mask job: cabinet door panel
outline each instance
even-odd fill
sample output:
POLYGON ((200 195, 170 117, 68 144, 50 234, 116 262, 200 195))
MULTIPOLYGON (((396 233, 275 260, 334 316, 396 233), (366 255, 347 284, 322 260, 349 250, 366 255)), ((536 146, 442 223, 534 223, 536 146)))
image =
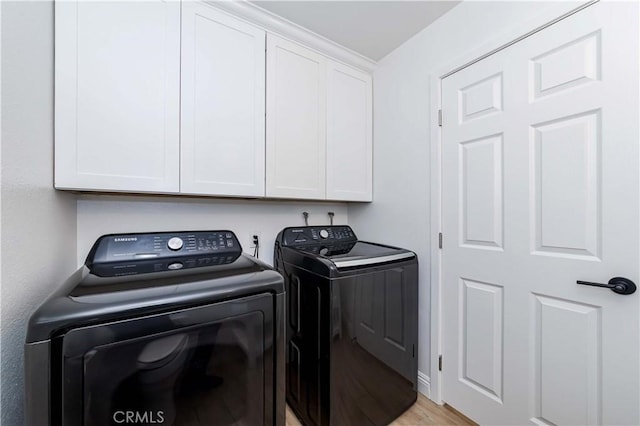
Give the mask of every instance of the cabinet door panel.
POLYGON ((264 167, 265 133, 264 125, 265 97, 265 32, 241 21, 237 20, 202 3, 183 2, 181 133, 181 192, 185 193, 240 196, 264 196, 264 167))
POLYGON ((327 198, 334 200, 357 201, 372 201, 372 76, 329 60, 327 80, 327 198))
POLYGON ((56 188, 117 191, 160 192, 177 192, 179 188, 179 107, 180 7, 178 3, 158 1, 136 2, 80 2, 56 2, 55 45, 55 184, 56 188))
POLYGON ((325 149, 326 117, 325 83, 326 79, 325 58, 318 54, 288 41, 269 35, 267 48, 267 196, 314 199, 325 199, 325 149))

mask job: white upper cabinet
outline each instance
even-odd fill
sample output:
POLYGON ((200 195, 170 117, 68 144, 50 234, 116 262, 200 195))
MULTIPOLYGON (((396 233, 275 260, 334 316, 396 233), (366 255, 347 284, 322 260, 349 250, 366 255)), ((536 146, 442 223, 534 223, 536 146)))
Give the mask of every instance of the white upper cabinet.
POLYGON ((86 2, 56 1, 55 9, 55 187, 62 189, 150 192, 177 192, 179 188, 180 8, 180 3, 159 1, 131 2, 86 2))
POLYGON ((267 38, 267 80, 266 195, 270 197, 309 199, 325 199, 325 149, 326 117, 326 58, 298 45, 269 34, 267 38))
MULTIPOLYGON (((372 82, 370 74, 346 66, 310 49, 267 32, 206 3, 194 1, 105 1, 59 0, 55 2, 55 187, 61 189, 118 192, 178 193, 204 195, 350 201, 372 201, 372 82)), ((335 57, 342 57, 340 49, 333 46, 335 57)))
POLYGON ((371 75, 336 62, 301 46, 269 34, 267 46, 267 196, 277 197, 350 201, 372 201, 372 80, 371 75))
POLYGON ((326 169, 327 177, 326 198, 332 200, 359 201, 372 201, 372 80, 371 75, 332 61, 328 61, 327 72, 327 100, 326 169))
POLYGON ((265 31, 233 18, 203 3, 183 2, 182 7, 181 143, 181 178, 180 189, 182 193, 235 196, 264 196, 265 166, 265 31))

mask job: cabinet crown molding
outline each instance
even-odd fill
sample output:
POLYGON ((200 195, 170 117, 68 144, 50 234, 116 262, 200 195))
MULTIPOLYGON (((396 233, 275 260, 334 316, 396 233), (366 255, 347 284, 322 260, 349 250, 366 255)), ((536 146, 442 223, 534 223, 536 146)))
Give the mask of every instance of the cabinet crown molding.
POLYGON ((270 32, 306 46, 351 66, 355 67, 367 72, 371 72, 375 69, 377 62, 301 26, 262 8, 257 5, 246 0, 225 0, 221 1, 205 0, 205 3, 259 26, 270 32))

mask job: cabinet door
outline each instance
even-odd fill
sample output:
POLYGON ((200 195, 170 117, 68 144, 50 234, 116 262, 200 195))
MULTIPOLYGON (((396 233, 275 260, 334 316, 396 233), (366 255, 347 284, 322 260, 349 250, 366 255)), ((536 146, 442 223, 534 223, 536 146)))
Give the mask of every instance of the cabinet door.
POLYGON ((310 199, 325 199, 325 131, 326 61, 324 57, 300 46, 269 34, 267 38, 267 173, 267 196, 310 199))
POLYGON ((372 201, 372 79, 370 75, 338 63, 329 60, 327 70, 327 139, 326 159, 327 181, 327 199, 351 201, 372 201))
POLYGON ((184 2, 182 8, 181 143, 181 192, 186 193, 237 196, 264 196, 265 126, 265 32, 241 21, 237 20, 202 3, 184 2))
POLYGON ((179 188, 179 157, 180 5, 176 2, 153 1, 137 2, 107 2, 57 1, 55 8, 55 186, 60 189, 151 192, 177 192, 179 188))

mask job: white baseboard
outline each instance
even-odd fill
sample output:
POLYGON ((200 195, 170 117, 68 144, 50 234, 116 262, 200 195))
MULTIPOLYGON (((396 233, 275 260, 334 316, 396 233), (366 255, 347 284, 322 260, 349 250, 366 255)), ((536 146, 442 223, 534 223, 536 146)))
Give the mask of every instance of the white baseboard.
POLYGON ((430 377, 420 371, 418 371, 418 391, 430 399, 430 377))

